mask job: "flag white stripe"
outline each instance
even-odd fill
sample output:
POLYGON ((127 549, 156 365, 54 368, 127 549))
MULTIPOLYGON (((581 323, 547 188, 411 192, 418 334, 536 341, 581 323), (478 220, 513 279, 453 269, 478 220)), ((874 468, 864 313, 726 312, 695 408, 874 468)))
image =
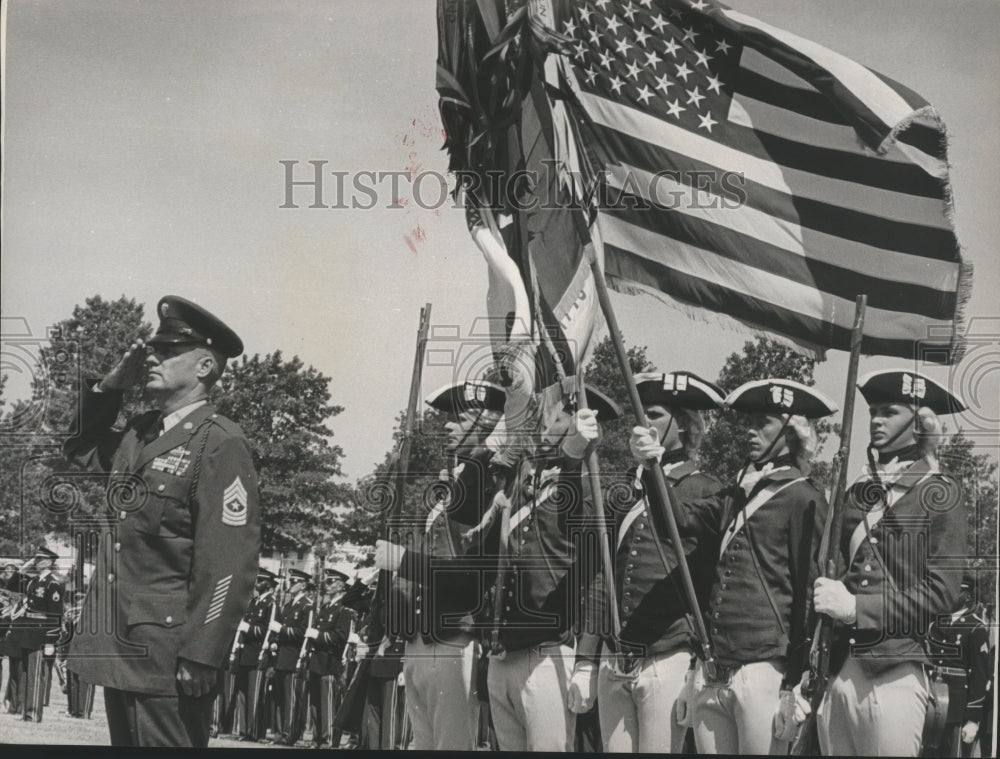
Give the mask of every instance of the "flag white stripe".
POLYGON ((581 91, 580 96, 584 106, 595 122, 637 139, 657 145, 669 145, 672 150, 711 166, 724 167, 726 171, 741 173, 750 181, 797 198, 805 198, 897 221, 951 229, 940 200, 917 198, 842 180, 833 179, 781 166, 773 162, 757 158, 634 109, 623 106, 601 97, 581 91), (886 208, 891 208, 892 215, 885 213, 886 208))
POLYGON ((735 22, 764 32, 796 50, 830 73, 843 84, 874 114, 887 126, 892 127, 912 115, 914 108, 884 81, 856 62, 836 53, 817 43, 807 40, 734 10, 724 10, 723 14, 735 22))
POLYGON ((800 257, 818 260, 890 282, 914 283, 952 292, 958 286, 959 264, 886 250, 813 230, 804 230, 800 225, 771 215, 743 204, 735 208, 721 201, 732 201, 689 186, 664 175, 656 176, 642 169, 624 164, 609 167, 608 184, 615 189, 641 190, 640 195, 649 201, 669 204, 670 210, 750 236, 800 257), (809 250, 803 243, 803 236, 809 236, 809 250), (636 181, 625 182, 628 174, 636 181))
MULTIPOLYGON (((669 267, 685 275, 705 280, 722 288, 767 302, 773 302, 777 292, 781 294, 780 305, 787 310, 848 329, 853 326, 854 302, 727 258, 708 250, 674 240, 607 214, 599 213, 598 218, 604 243, 627 250, 640 257, 669 267), (663 251, 659 257, 647 251, 663 251)), ((939 326, 948 322, 929 319, 919 315, 868 307, 865 334, 875 339, 912 340, 915 333, 929 334, 926 330, 931 325, 939 326)))

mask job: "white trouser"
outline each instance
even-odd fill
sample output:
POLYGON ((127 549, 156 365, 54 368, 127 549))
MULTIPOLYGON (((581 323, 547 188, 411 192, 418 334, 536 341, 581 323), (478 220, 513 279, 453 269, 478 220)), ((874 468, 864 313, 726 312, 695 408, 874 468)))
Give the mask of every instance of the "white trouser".
POLYGON ((478 727, 479 703, 475 685, 479 648, 478 643, 468 635, 448 643, 425 643, 419 635, 415 640, 406 643, 403 671, 406 693, 406 707, 413 731, 412 749, 470 751, 475 749, 478 727))

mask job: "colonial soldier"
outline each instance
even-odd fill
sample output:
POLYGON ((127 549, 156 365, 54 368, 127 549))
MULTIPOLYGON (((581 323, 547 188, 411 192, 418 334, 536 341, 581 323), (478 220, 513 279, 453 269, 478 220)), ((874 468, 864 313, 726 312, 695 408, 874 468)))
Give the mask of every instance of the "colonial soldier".
POLYGON ((274 666, 275 674, 273 683, 280 735, 276 742, 282 745, 294 745, 301 735, 297 735, 294 723, 294 673, 308 624, 312 602, 308 589, 312 581, 312 575, 297 569, 290 569, 289 573, 290 587, 284 604, 271 628, 276 637, 277 653, 274 666))
POLYGON ((84 680, 103 685, 112 745, 207 746, 216 677, 250 596, 260 549, 258 483, 249 444, 238 426, 215 412, 208 395, 224 371, 226 359, 242 354, 243 344, 232 330, 200 306, 175 296, 166 296, 158 303, 159 328, 147 345, 137 339, 109 375, 83 387, 80 429, 65 443, 65 454, 72 461, 91 470, 109 473, 107 528, 79 627, 72 642, 70 668, 84 680), (122 430, 113 429, 126 390, 138 382, 146 368, 145 391, 159 409, 132 418, 122 430))
POLYGON ((930 622, 951 614, 958 603, 962 570, 951 568, 965 557, 967 524, 960 485, 939 473, 935 452, 941 429, 937 416, 965 410, 964 404, 936 382, 915 372, 888 370, 869 373, 857 384, 870 409, 870 463, 866 476, 851 489, 838 546, 845 560, 846 572, 840 580, 821 578, 815 583, 815 610, 828 615, 841 625, 831 669, 843 662, 827 689, 816 719, 823 754, 918 756, 929 698, 924 641, 930 622))
POLYGON ((237 654, 234 702, 228 706, 233 713, 232 725, 240 740, 257 740, 262 736, 256 735, 252 722, 253 707, 252 700, 261 691, 254 678, 264 675, 257 670, 261 649, 270 619, 277 576, 265 568, 259 568, 255 584, 255 594, 237 628, 237 636, 243 636, 237 654))
MULTIPOLYGON (((746 416, 748 423, 749 462, 733 484, 712 497, 687 501, 674 498, 674 508, 681 536, 697 535, 720 539, 718 559, 705 613, 714 653, 713 661, 702 667, 705 685, 694 693, 691 706, 695 740, 699 753, 740 754, 784 754, 805 714, 795 710, 802 699, 794 695, 806 663, 809 626, 806 613, 809 590, 818 572, 816 560, 828 506, 822 492, 806 477, 817 440, 810 421, 836 412, 836 405, 820 393, 797 382, 781 379, 766 379, 743 384, 725 399, 725 406, 746 416)), ((632 449, 648 454, 652 440, 640 432, 633 437, 632 449)))
POLYGON ((323 601, 318 618, 314 622, 314 626, 306 631, 306 636, 314 640, 314 647, 308 665, 308 699, 313 718, 312 744, 314 748, 320 748, 330 744, 332 748, 338 748, 340 732, 331 735, 332 719, 340 703, 341 689, 341 680, 344 670, 344 653, 355 619, 354 612, 341 603, 349 576, 336 568, 326 568, 323 583, 323 601))
MULTIPOLYGON (((718 480, 699 471, 695 458, 705 427, 701 410, 722 408, 724 395, 719 388, 689 372, 637 374, 637 390, 652 428, 648 432, 656 446, 633 452, 640 462, 643 486, 633 507, 615 513, 615 583, 621 623, 620 651, 612 639, 604 640, 608 653, 602 657, 598 689, 599 714, 605 750, 610 752, 647 753, 680 753, 687 728, 678 722, 675 706, 682 689, 693 676, 691 669, 694 658, 692 612, 677 577, 677 554, 656 511, 651 514, 646 494, 654 492, 648 470, 651 461, 660 465, 676 500, 695 500, 713 495, 723 488, 718 480)), ((701 603, 707 602, 718 554, 718 541, 710 536, 686 538, 682 547, 701 603)))
POLYGON ((539 453, 547 457, 528 462, 519 474, 523 497, 515 498, 509 518, 494 525, 492 544, 506 553, 508 566, 492 589, 493 632, 487 679, 493 720, 500 751, 573 751, 576 715, 591 710, 596 695, 598 636, 588 628, 593 612, 580 602, 590 597, 586 590, 597 570, 597 557, 582 550, 587 528, 594 526, 582 479, 582 459, 590 443, 599 437, 598 419, 609 422, 622 414, 616 403, 588 387, 588 408, 575 413, 569 405, 547 423, 539 453))
POLYGON ((933 664, 949 686, 949 702, 944 734, 937 746, 925 746, 922 755, 927 756, 969 757, 983 755, 975 751, 983 717, 983 707, 990 675, 989 666, 989 634, 984 608, 977 602, 976 577, 969 572, 962 581, 960 607, 949 616, 932 623, 927 636, 933 664))
POLYGON ((46 678, 54 663, 56 642, 62 625, 63 598, 65 591, 63 584, 58 582, 53 573, 54 563, 59 556, 45 547, 38 549, 34 561, 36 574, 27 585, 25 594, 26 606, 21 622, 19 642, 24 663, 22 671, 26 674, 23 716, 24 721, 41 722, 46 693, 46 678))
MULTIPOLYGON (((482 557, 482 540, 465 537, 481 522, 494 491, 489 465, 491 454, 484 445, 504 410, 505 392, 500 386, 485 380, 461 382, 438 389, 426 401, 431 407, 448 415, 446 452, 450 465, 425 499, 427 511, 417 515, 405 545, 407 550, 394 583, 394 608, 400 609, 406 642, 403 674, 405 683, 407 710, 413 730, 413 749, 422 750, 474 751, 478 730, 479 700, 475 684, 479 653, 472 615, 481 607, 484 588, 479 581, 456 587, 447 563, 459 556, 482 557)), ((379 564, 390 547, 379 541, 379 564)))

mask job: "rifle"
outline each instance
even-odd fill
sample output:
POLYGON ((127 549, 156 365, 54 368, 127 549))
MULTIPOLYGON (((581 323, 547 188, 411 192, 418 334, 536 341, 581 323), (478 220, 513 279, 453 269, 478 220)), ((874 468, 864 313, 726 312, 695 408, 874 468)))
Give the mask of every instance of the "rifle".
MULTIPOLYGON (((826 578, 838 578, 842 573, 839 547, 847 496, 847 473, 852 431, 858 369, 867 297, 858 294, 852 332, 847 384, 839 448, 834 461, 835 478, 831 506, 819 551, 818 562, 826 578)), ((810 663, 808 677, 802 688, 803 695, 809 699, 811 710, 800 730, 791 750, 792 755, 819 755, 819 745, 816 724, 817 712, 829 684, 834 621, 826 615, 820 615, 810 653, 810 663)), ((811 593, 807 602, 807 619, 811 615, 812 600, 811 593)))
MULTIPOLYGON (((391 629, 387 599, 392 577, 392 572, 381 570, 378 575, 376 587, 370 606, 370 618, 366 640, 370 647, 367 655, 359 662, 333 722, 334 729, 360 735, 369 683, 372 678, 372 663, 376 655, 376 649, 382 639, 391 629)), ((421 310, 417 341, 406 414, 397 449, 394 453, 388 476, 393 484, 393 500, 383 516, 381 530, 384 539, 389 540, 391 536, 391 528, 402 509, 408 464, 418 409, 420 386, 432 306, 427 302, 421 310)))

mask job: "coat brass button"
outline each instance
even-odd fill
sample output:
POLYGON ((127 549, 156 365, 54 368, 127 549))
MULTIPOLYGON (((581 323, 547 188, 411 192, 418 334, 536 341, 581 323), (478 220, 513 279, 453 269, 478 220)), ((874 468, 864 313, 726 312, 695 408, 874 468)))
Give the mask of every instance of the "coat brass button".
POLYGON ((169 616, 169 615, 165 618, 165 622, 168 624, 172 624, 173 620, 172 616, 169 616))
POLYGON ((121 549, 121 543, 117 541, 114 545, 114 550, 118 553, 121 549))
POLYGON ((164 484, 160 484, 157 488, 158 493, 159 492, 163 492, 165 490, 165 486, 164 484))
POLYGON ((115 580, 115 576, 113 573, 109 573, 107 577, 107 581, 109 584, 114 582, 115 580))

